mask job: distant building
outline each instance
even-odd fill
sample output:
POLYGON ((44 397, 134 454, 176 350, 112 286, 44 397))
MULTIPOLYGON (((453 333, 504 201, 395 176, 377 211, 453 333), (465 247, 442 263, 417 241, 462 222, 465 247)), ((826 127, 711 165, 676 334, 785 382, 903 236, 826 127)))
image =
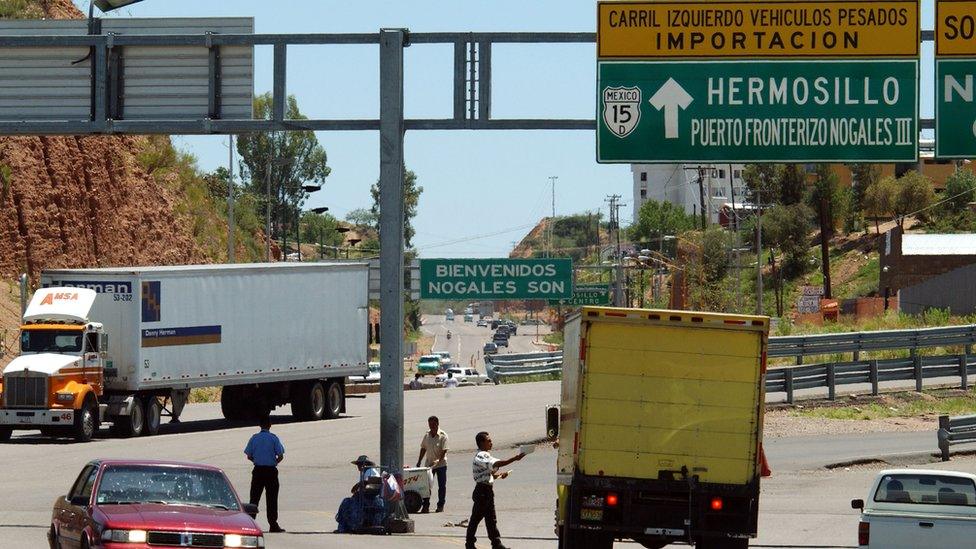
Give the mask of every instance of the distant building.
POLYGON ((897 294, 900 310, 914 315, 930 308, 949 308, 953 314, 971 314, 976 312, 976 286, 973 282, 976 271, 976 234, 904 234, 901 229, 896 228, 887 232, 879 241, 880 266, 879 295, 893 297, 897 294))
POLYGON ((746 187, 741 177, 744 164, 711 164, 701 165, 701 186, 699 186, 699 166, 687 164, 632 164, 633 184, 633 221, 636 222, 638 213, 642 205, 648 201, 669 202, 682 207, 686 213, 701 216, 701 189, 705 194, 710 223, 720 222, 720 211, 725 204, 734 201, 737 208, 745 201, 746 187))

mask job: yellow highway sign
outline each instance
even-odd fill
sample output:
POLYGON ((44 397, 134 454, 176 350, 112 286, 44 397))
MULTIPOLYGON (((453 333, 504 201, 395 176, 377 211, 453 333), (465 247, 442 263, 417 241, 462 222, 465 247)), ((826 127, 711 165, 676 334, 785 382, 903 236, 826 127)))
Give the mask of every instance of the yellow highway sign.
POLYGON ((935 30, 936 56, 976 56, 976 1, 966 0, 936 0, 936 26, 935 30))
MULTIPOLYGON (((639 58, 728 58, 853 57, 911 57, 919 54, 919 0, 878 0, 880 1, 722 2, 631 2, 607 1, 598 3, 598 59, 639 58)), ((942 2, 942 4, 967 4, 970 15, 976 2, 942 2)), ((976 45, 970 38, 969 47, 976 45)))

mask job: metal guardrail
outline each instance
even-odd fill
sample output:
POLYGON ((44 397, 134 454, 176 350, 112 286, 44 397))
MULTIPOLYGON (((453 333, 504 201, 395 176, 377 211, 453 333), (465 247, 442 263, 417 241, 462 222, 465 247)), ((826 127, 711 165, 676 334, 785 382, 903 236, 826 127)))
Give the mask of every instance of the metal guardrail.
POLYGON ((818 388, 827 388, 827 398, 832 401, 836 396, 836 387, 840 385, 871 384, 872 395, 878 395, 881 382, 915 380, 915 391, 922 391, 925 379, 959 377, 961 388, 969 388, 969 376, 976 373, 976 355, 962 354, 960 355, 918 356, 903 358, 832 363, 778 368, 767 370, 765 386, 767 393, 785 392, 787 403, 793 403, 795 390, 818 388))
POLYGON ((894 330, 811 335, 770 337, 767 352, 767 357, 796 357, 797 365, 801 365, 804 357, 852 352, 854 361, 858 361, 860 351, 899 350, 914 350, 925 348, 962 345, 966 347, 966 353, 971 353, 971 346, 976 343, 976 325, 957 326, 903 330, 894 330))
POLYGON ((939 417, 939 428, 937 434, 938 444, 941 454, 942 461, 949 461, 949 449, 951 445, 976 442, 976 415, 961 416, 949 418, 951 417, 944 415, 939 417))
POLYGON ((485 355, 486 375, 494 382, 499 382, 500 378, 514 376, 547 374, 561 372, 562 366, 562 351, 553 352, 518 353, 489 355, 485 355))

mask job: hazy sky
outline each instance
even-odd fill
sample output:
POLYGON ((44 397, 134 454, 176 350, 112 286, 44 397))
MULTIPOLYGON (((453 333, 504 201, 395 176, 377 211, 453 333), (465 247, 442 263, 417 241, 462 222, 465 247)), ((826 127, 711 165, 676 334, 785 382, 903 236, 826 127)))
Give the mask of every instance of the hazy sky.
MULTIPOLYGON (((556 176, 556 215, 599 210, 606 212, 605 195, 623 194, 622 220, 630 220, 631 177, 628 165, 600 165, 595 162, 595 137, 591 131, 411 131, 406 136, 406 166, 415 171, 424 190, 414 224, 417 232, 414 243, 424 257, 504 257, 528 229, 551 210, 549 176, 556 176)), ((263 0, 148 0, 112 13, 112 17, 253 16, 257 33, 375 32, 384 27, 405 27, 416 32, 447 31, 595 31, 596 2, 589 0, 263 0)), ((595 111, 595 49, 593 45, 498 45, 493 50, 493 115, 497 118, 591 118, 595 111)), ((378 46, 305 46, 289 48, 288 92, 297 96, 302 112, 311 118, 378 118, 378 46)), ((352 209, 370 206, 369 186, 378 178, 378 132, 318 132, 333 171, 322 191, 313 194, 306 207, 327 206, 340 218, 352 209)), ((415 45, 406 49, 406 117, 446 118, 451 116, 453 47, 445 45, 415 45)), ((201 168, 211 170, 227 163, 226 136, 177 136, 174 143, 198 156, 201 168)), ((920 93, 922 118, 932 118, 932 43, 922 46, 920 93)), ((271 89, 271 47, 258 47, 255 54, 256 94, 271 89)), ((922 1, 922 29, 932 29, 932 0, 922 1)), ((87 11, 87 0, 73 1, 87 11)))
MULTIPOLYGON (((595 137, 591 131, 413 131, 406 134, 406 166, 416 172, 424 190, 415 224, 415 245, 425 257, 479 257, 506 256, 513 244, 552 208, 549 176, 556 175, 556 215, 605 209, 604 196, 618 192, 630 204, 631 178, 628 165, 598 165, 595 161, 595 137)), ((257 33, 374 32, 386 27, 405 27, 416 32, 439 31, 595 31, 595 2, 580 0, 383 1, 281 0, 148 0, 112 13, 118 17, 253 16, 257 33)), ((493 51, 493 115, 498 118, 522 117, 592 118, 595 110, 595 46, 587 45, 499 45, 493 51)), ((288 92, 296 95, 302 112, 312 118, 378 118, 378 46, 289 47, 288 92)), ((318 132, 333 171, 322 191, 313 194, 306 207, 326 206, 340 218, 350 210, 371 205, 369 187, 378 177, 378 132, 318 132)), ((452 95, 453 47, 446 45, 415 45, 406 49, 406 117, 450 117, 453 110, 452 95)), ((206 171, 227 163, 226 137, 210 136, 174 137, 175 144, 195 154, 206 171)), ((258 47, 255 59, 257 93, 271 89, 271 47, 258 47)), ((87 0, 74 1, 87 11, 87 0)), ((630 219, 629 207, 621 217, 630 219)))

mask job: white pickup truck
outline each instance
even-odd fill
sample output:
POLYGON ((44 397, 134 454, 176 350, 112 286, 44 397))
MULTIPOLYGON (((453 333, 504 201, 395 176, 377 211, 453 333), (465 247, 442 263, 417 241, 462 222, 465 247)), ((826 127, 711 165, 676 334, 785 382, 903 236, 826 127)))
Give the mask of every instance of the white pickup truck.
POLYGON ((862 511, 858 532, 859 547, 894 549, 910 549, 928 547, 972 547, 976 536, 976 475, 951 471, 933 470, 895 469, 881 471, 874 480, 866 500, 852 499, 851 506, 862 511))

